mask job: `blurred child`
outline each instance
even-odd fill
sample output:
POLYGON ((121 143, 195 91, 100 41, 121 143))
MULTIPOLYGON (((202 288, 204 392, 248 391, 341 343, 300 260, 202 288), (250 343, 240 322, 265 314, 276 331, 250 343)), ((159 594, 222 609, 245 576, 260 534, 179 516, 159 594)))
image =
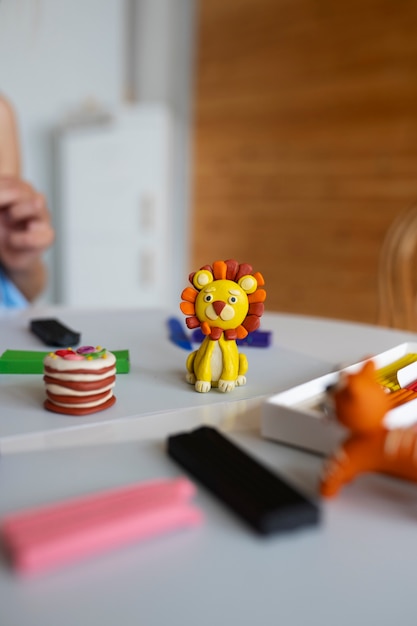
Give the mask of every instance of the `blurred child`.
POLYGON ((36 298, 45 289, 47 277, 46 269, 42 257, 43 253, 54 241, 54 232, 44 196, 21 178, 20 152, 16 120, 12 106, 4 97, 0 96, 0 308, 23 307, 36 298))

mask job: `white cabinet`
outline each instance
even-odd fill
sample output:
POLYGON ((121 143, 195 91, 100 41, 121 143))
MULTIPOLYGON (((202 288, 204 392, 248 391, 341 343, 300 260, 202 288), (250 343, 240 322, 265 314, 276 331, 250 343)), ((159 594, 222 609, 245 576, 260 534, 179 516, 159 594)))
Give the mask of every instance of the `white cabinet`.
MULTIPOLYGON (((109 119, 71 125, 60 129, 56 137, 57 204, 56 280, 57 299, 62 304, 80 307, 89 306, 141 306, 146 307, 171 305, 178 300, 179 294, 171 293, 183 268, 176 263, 173 238, 178 229, 173 227, 174 212, 172 203, 173 185, 173 126, 170 114, 165 107, 157 105, 144 105, 123 109, 109 119)), ((175 220, 183 220, 185 216, 178 215, 178 206, 175 212, 175 220)))

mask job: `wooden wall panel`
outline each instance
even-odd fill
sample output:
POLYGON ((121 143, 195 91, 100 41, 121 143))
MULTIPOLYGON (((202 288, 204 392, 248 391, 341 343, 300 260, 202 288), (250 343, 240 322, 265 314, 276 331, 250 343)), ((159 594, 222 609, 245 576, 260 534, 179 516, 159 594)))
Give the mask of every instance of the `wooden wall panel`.
POLYGON ((195 102, 192 270, 210 261, 232 257, 250 263, 267 277, 268 309, 369 322, 377 320, 377 262, 384 234, 395 217, 417 199, 417 3, 410 0, 351 0, 342 3, 331 0, 200 0, 195 102))

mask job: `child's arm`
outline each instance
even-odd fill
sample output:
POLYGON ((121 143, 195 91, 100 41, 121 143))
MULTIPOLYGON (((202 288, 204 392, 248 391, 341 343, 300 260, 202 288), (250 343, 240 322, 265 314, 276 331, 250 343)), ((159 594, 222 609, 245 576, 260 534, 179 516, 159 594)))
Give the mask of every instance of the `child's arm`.
POLYGON ((0 95, 0 176, 20 176, 21 170, 21 164, 19 140, 17 126, 14 112, 12 106, 5 98, 0 95))

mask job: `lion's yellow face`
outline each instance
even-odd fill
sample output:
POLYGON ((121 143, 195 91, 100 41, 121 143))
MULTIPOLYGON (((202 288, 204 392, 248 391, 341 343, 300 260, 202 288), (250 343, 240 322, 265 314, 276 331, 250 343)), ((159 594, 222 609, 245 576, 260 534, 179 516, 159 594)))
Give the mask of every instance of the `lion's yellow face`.
POLYGON ((214 341, 223 335, 227 340, 242 339, 259 327, 259 320, 264 310, 265 290, 260 288, 264 283, 263 275, 258 272, 252 275, 252 268, 248 263, 240 264, 234 260, 230 259, 225 261, 215 261, 212 266, 206 265, 196 272, 190 274, 189 279, 193 286, 185 288, 181 295, 183 301, 180 305, 181 311, 187 316, 186 323, 188 328, 193 329, 200 327, 204 335, 209 335, 214 341))
POLYGON ((195 306, 196 315, 201 322, 206 322, 211 326, 216 326, 224 330, 237 328, 244 320, 248 312, 249 303, 247 295, 240 285, 233 281, 227 280, 215 280, 202 289, 199 293, 196 299, 195 306))

